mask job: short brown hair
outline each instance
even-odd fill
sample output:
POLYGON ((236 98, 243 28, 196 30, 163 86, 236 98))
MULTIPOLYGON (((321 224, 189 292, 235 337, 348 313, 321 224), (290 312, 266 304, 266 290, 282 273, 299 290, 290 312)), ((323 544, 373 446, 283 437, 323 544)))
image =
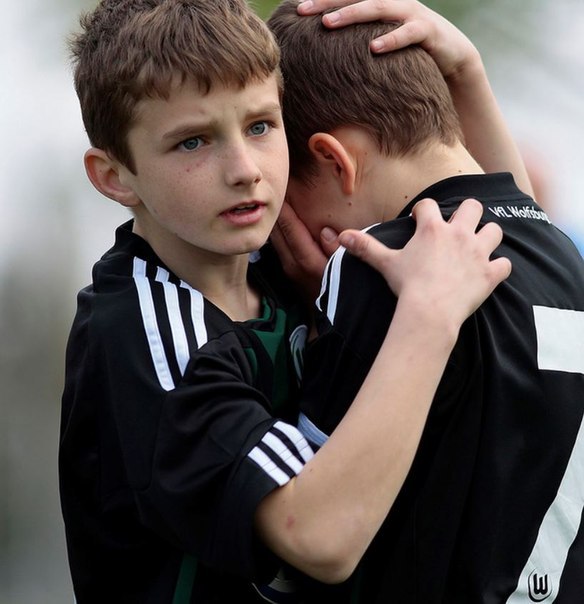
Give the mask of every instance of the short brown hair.
POLYGON ((75 86, 80 102, 83 120, 91 144, 106 151, 134 172, 135 168, 126 137, 133 123, 137 103, 147 96, 166 98, 175 82, 194 81, 206 95, 215 83, 243 87, 251 81, 265 78, 278 71, 279 51, 271 33, 245 0, 102 0, 94 11, 81 17, 82 32, 70 38, 70 46, 74 67, 75 86))
POLYGON ((327 30, 322 24, 320 15, 310 17, 298 15, 296 0, 284 0, 267 21, 280 46, 282 71, 285 89, 283 103, 284 118, 289 146, 291 175, 309 182, 316 170, 308 146, 308 139, 317 131, 329 132, 343 125, 358 125, 368 131, 378 142, 380 151, 389 155, 400 155, 417 150, 429 141, 438 140, 450 145, 462 137, 459 121, 446 83, 436 64, 424 50, 415 46, 381 55, 373 55, 368 46, 372 39, 398 26, 379 22, 354 25, 337 30, 327 30))

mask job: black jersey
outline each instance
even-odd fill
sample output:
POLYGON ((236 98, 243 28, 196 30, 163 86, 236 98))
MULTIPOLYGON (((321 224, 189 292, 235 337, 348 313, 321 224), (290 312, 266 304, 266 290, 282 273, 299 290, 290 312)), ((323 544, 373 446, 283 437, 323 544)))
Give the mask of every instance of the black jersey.
POLYGON ((261 261, 250 265, 249 277, 264 294, 264 317, 238 324, 167 269, 145 241, 131 232, 131 222, 117 230, 115 246, 94 266, 92 285, 79 293, 78 308, 68 344, 59 454, 60 490, 73 583, 78 604, 90 603, 151 604, 266 602, 256 591, 285 592, 288 584, 280 578, 269 587, 281 564, 254 538, 253 515, 262 497, 297 474, 314 453, 296 427, 297 366, 307 329, 293 305, 274 287, 280 276, 269 271, 261 261))
MULTIPOLYGON (((584 502, 584 435, 581 428, 584 408, 584 262, 570 240, 552 224, 535 202, 517 189, 510 174, 453 177, 432 186, 417 198, 436 198, 445 217, 450 216, 464 198, 473 197, 484 203, 484 220, 499 223, 505 236, 497 253, 512 260, 513 273, 464 324, 438 390, 411 471, 389 515, 364 558, 354 578, 359 601, 364 603, 429 604, 514 604, 535 602, 573 604, 584 599, 584 532, 580 526, 584 502)), ((321 310, 319 337, 307 350, 301 428, 310 441, 321 445, 350 406, 384 339, 396 300, 379 274, 341 250, 329 262, 319 306, 321 310)), ((372 227, 368 232, 393 248, 402 248, 416 228, 410 215, 415 199, 396 220, 372 227)))

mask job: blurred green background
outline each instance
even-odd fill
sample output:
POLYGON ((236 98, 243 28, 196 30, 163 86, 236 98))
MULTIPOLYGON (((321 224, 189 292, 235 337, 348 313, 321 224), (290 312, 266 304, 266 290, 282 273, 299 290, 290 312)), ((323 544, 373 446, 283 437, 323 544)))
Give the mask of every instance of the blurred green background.
MULTIPOLYGON (((80 159, 87 146, 71 81, 64 39, 76 26, 78 13, 94 4, 88 0, 27 0, 4 3, 0 32, 0 208, 0 604, 60 604, 73 602, 58 499, 56 463, 64 348, 75 305, 75 293, 90 280, 91 264, 112 244, 114 227, 126 219, 124 210, 100 197, 87 182, 80 159)), ((583 153, 580 143, 584 130, 584 45, 584 3, 580 0, 431 0, 428 4, 451 19, 474 40, 482 53, 495 90, 514 133, 542 184, 540 200, 559 224, 578 237, 584 225, 584 205, 578 195, 584 187, 583 153)), ((259 13, 265 17, 276 2, 254 2, 259 13)))

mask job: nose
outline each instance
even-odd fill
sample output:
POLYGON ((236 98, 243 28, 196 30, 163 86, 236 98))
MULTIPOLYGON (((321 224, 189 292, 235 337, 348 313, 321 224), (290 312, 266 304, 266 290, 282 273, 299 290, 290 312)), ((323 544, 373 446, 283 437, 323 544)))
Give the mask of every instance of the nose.
POLYGON ((253 154, 244 141, 241 141, 234 145, 226 155, 225 160, 225 175, 226 183, 230 186, 246 186, 259 183, 263 177, 259 166, 253 154))

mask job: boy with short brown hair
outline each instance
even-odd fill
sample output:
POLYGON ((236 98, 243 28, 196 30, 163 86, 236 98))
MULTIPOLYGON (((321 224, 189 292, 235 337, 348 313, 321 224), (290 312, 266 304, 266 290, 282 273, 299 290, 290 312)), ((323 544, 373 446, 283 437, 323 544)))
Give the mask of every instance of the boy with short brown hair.
POLYGON ((449 147, 463 137, 458 117, 444 77, 432 57, 418 46, 411 46, 396 52, 379 55, 372 59, 369 44, 371 40, 398 28, 400 24, 373 23, 357 24, 339 31, 332 31, 320 25, 320 17, 298 17, 295 2, 291 0, 288 4, 280 5, 267 23, 282 42, 282 64, 286 85, 283 107, 291 158, 291 176, 309 184, 318 169, 308 143, 315 132, 330 132, 345 125, 359 125, 376 142, 380 152, 393 157, 417 152, 434 139, 449 147), (357 80, 362 84, 358 87, 354 85, 357 80))
MULTIPOLYGON (((582 392, 584 385, 584 262, 572 242, 551 223, 542 209, 517 187, 509 173, 485 174, 461 141, 445 82, 421 49, 413 47, 377 57, 370 52, 370 40, 396 27, 390 24, 363 24, 325 33, 320 16, 299 18, 295 1, 284 0, 268 21, 283 51, 281 65, 285 83, 284 118, 290 129, 291 175, 287 199, 316 239, 324 225, 336 229, 363 228, 392 249, 405 245, 413 233, 412 208, 426 196, 437 200, 445 220, 457 215, 462 200, 472 196, 483 203, 486 215, 500 224, 505 236, 498 252, 513 260, 513 273, 464 325, 433 402, 416 457, 399 496, 351 581, 335 593, 335 602, 412 604, 545 601, 575 603, 584 591, 582 526, 584 466, 581 462, 584 443, 582 392)), ((374 272, 341 249, 328 264, 319 301, 319 337, 307 350, 299 426, 313 446, 325 446, 332 432, 351 409, 351 401, 373 361, 393 315, 388 310, 397 298, 374 272)), ((416 368, 418 357, 413 355, 404 374, 416 368)))
POLYGON ((127 135, 136 118, 137 105, 141 99, 149 97, 166 97, 174 84, 191 80, 197 83, 202 93, 207 92, 216 84, 244 88, 250 80, 261 80, 278 72, 279 50, 259 19, 241 2, 211 4, 202 2, 187 11, 188 3, 175 2, 171 5, 147 0, 100 2, 94 11, 83 16, 79 22, 86 33, 70 38, 70 47, 75 66, 75 85, 87 134, 95 147, 108 151, 128 168, 134 169, 127 135), (215 22, 217 27, 199 38, 189 39, 202 23, 211 24, 215 22), (227 45, 222 42, 230 28, 240 33, 227 45), (108 97, 108 105, 100 101, 108 97), (211 47, 210 39, 216 43, 211 47))

